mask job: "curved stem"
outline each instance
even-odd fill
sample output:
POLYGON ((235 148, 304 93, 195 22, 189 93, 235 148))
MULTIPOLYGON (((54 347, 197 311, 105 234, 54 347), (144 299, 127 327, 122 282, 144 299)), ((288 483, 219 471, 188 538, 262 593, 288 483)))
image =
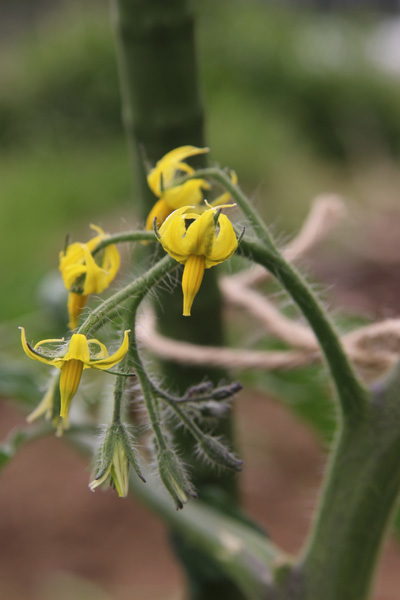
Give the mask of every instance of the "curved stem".
POLYGON ((165 275, 176 267, 176 261, 169 256, 165 256, 143 275, 132 282, 100 304, 97 308, 93 310, 78 330, 77 333, 87 335, 89 331, 95 330, 101 326, 105 319, 112 319, 117 311, 120 305, 129 298, 140 297, 147 292, 150 288, 161 280, 165 275))
POLYGON ((272 250, 276 250, 275 244, 267 226, 247 198, 238 185, 234 184, 228 174, 218 168, 205 168, 203 169, 197 169, 194 174, 190 176, 186 176, 174 181, 174 186, 178 185, 190 179, 207 178, 211 178, 219 183, 229 192, 236 202, 259 238, 266 246, 272 250))
POLYGON ((132 231, 122 232, 118 234, 112 235, 102 240, 94 250, 92 253, 94 255, 101 250, 110 245, 118 243, 125 242, 146 241, 144 242, 156 241, 155 235, 153 231, 144 231, 132 231))
POLYGON ((357 420, 368 412, 369 396, 367 391, 359 380, 341 344, 339 336, 333 323, 308 284, 295 267, 290 264, 276 249, 272 252, 259 242, 251 239, 244 238, 241 244, 241 248, 245 255, 266 268, 278 279, 296 303, 308 321, 320 344, 334 380, 343 415, 348 420, 357 420))

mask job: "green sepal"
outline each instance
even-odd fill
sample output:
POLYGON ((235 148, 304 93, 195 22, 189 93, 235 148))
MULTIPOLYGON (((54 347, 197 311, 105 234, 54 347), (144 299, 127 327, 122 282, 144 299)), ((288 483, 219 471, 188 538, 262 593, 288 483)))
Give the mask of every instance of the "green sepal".
POLYGON ((169 447, 158 452, 157 457, 160 476, 165 486, 172 497, 175 503, 177 510, 182 509, 183 505, 187 503, 190 497, 197 498, 197 493, 190 481, 183 465, 174 451, 169 447))
POLYGON ((95 480, 99 479, 105 474, 107 470, 110 466, 112 461, 114 449, 116 441, 115 433, 113 425, 111 425, 106 432, 104 441, 99 451, 100 464, 95 476, 95 480))
POLYGON ((142 473, 135 455, 135 453, 130 442, 130 437, 124 426, 120 425, 118 434, 127 458, 129 463, 133 468, 140 479, 146 484, 146 480, 142 473))
POLYGON ((207 434, 203 434, 201 440, 198 440, 198 446, 202 454, 214 464, 217 466, 239 471, 242 469, 243 461, 239 459, 217 438, 207 434))

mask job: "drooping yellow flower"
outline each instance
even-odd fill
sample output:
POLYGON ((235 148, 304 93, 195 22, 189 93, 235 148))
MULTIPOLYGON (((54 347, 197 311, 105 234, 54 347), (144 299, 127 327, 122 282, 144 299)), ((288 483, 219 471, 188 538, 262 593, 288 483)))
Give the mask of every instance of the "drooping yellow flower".
POLYGON ((230 258, 237 249, 238 242, 232 225, 228 217, 220 213, 221 208, 234 205, 226 205, 213 208, 211 207, 201 213, 194 207, 188 206, 183 207, 173 212, 159 229, 159 241, 165 250, 176 260, 185 265, 182 279, 183 301, 183 316, 190 316, 192 303, 201 285, 205 269, 210 268, 230 258))
POLYGON ((196 171, 183 161, 189 157, 208 152, 209 148, 198 148, 193 146, 187 145, 175 149, 169 152, 157 162, 155 167, 151 169, 147 177, 147 181, 150 188, 159 199, 155 204, 149 214, 146 221, 146 229, 151 230, 153 226, 154 219, 157 218, 157 225, 160 226, 165 220, 171 212, 184 206, 190 205, 194 206, 202 202, 203 196, 202 189, 210 189, 208 182, 203 179, 192 179, 178 186, 172 186, 174 180, 180 172, 191 175, 196 171))
POLYGON ((63 419, 67 417, 70 404, 72 399, 76 393, 80 382, 83 370, 89 368, 104 370, 111 368, 123 359, 128 350, 129 344, 129 339, 128 335, 130 330, 125 331, 123 341, 119 349, 109 357, 106 347, 102 343, 95 339, 87 339, 85 335, 81 334, 73 334, 69 341, 65 352, 60 355, 47 353, 46 355, 37 349, 44 344, 53 343, 62 343, 64 339, 50 339, 42 340, 33 347, 27 342, 24 328, 20 326, 21 332, 21 339, 23 348, 26 354, 31 358, 55 367, 61 370, 59 387, 61 399, 61 404, 60 415, 63 419), (99 350, 93 354, 90 348, 91 344, 97 346, 99 350))
POLYGON ((88 295, 101 292, 107 288, 118 272, 120 264, 120 255, 114 243, 107 246, 94 258, 93 254, 101 241, 109 237, 101 228, 94 225, 89 226, 99 234, 86 243, 75 243, 68 245, 65 251, 60 252, 60 262, 59 266, 65 286, 69 293, 68 301, 69 325, 71 329, 76 329, 78 320, 86 304, 88 295))

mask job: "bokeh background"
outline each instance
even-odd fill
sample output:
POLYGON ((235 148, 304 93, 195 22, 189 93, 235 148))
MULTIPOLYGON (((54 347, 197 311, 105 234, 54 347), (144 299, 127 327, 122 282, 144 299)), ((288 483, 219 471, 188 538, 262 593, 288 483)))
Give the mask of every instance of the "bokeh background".
MULTIPOLYGON (((243 186, 283 242, 298 229, 314 197, 325 191, 343 195, 349 212, 345 223, 306 265, 311 278, 326 285, 324 294, 342 325, 398 315, 400 291, 400 8, 398 2, 273 2, 265 0, 197 0, 199 61, 211 159, 235 169, 243 186)), ((16 326, 25 324, 33 340, 62 335, 64 293, 57 270, 59 252, 69 231, 75 239, 88 239, 90 222, 115 232, 136 226, 134 187, 129 156, 121 122, 119 88, 109 7, 107 1, 1 1, 0 12, 0 284, 0 428, 3 439, 13 426, 22 423, 30 405, 39 399, 39 390, 32 394, 32 381, 37 369, 21 356, 16 326)), ((0 482, 0 596, 20 600, 128 598, 174 600, 182 597, 182 576, 168 549, 166 531, 154 516, 131 500, 121 502, 111 493, 88 493, 88 464, 59 439, 41 440, 24 449, 4 470, 0 482)), ((297 551, 309 525, 324 458, 324 447, 333 430, 328 387, 319 367, 282 375, 241 373, 247 390, 238 401, 238 439, 247 464, 241 481, 246 508, 289 551, 297 551)), ((386 549, 375 600, 396 600, 400 579, 396 574, 400 553, 395 531, 386 549)), ((250 334, 245 343, 254 348, 264 348, 269 342, 250 334)), ((230 333, 233 343, 244 333, 239 327, 230 333)))

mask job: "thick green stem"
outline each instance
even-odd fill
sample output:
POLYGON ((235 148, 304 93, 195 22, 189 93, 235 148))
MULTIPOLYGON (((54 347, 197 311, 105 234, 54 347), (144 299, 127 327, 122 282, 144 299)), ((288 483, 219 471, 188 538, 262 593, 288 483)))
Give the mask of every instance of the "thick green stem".
MULTIPOLYGON (((143 157, 152 165, 173 148, 189 144, 204 148, 203 109, 199 87, 194 32, 193 2, 189 0, 113 0, 114 15, 123 103, 123 116, 130 146, 135 157, 140 189, 138 200, 140 216, 145 219, 155 201, 147 185, 143 157)), ((162 332, 167 336, 200 344, 222 344, 221 301, 214 270, 208 270, 196 300, 196 307, 190 320, 183 318, 178 308, 181 304, 181 289, 177 290, 174 295, 168 293, 159 294, 158 312, 162 332)), ((195 469, 198 486, 213 487, 224 495, 228 505, 237 503, 236 481, 231 477, 214 475, 197 463, 195 469)), ((168 384, 181 391, 204 377, 204 369, 184 367, 171 362, 163 364, 168 384)), ((220 426, 221 433, 232 438, 230 419, 226 419, 220 426)), ((206 158, 202 155, 192 159, 192 164, 204 167, 206 158)), ((232 592, 232 600, 240 597, 231 588, 228 581, 224 592, 227 596, 232 592)), ((206 591, 198 596, 211 600, 219 594, 206 591)), ((215 381, 225 375, 215 370, 207 374, 215 381)), ((195 585, 201 590, 203 581, 194 574, 195 585)), ((205 557, 195 557, 194 571, 198 570, 198 565, 205 557)), ((179 439, 180 447, 188 446, 188 439, 179 439)), ((190 463, 193 458, 188 448, 186 459, 190 463)), ((183 562, 189 563, 185 558, 187 551, 186 546, 182 553, 183 562)))
POLYGON ((371 583, 384 536, 400 491, 400 406, 399 396, 400 382, 400 368, 386 380, 375 386, 368 419, 351 428, 344 426, 333 456, 316 521, 299 565, 302 576, 304 589, 302 598, 309 600, 320 598, 327 600, 362 600, 369 598, 371 583))

